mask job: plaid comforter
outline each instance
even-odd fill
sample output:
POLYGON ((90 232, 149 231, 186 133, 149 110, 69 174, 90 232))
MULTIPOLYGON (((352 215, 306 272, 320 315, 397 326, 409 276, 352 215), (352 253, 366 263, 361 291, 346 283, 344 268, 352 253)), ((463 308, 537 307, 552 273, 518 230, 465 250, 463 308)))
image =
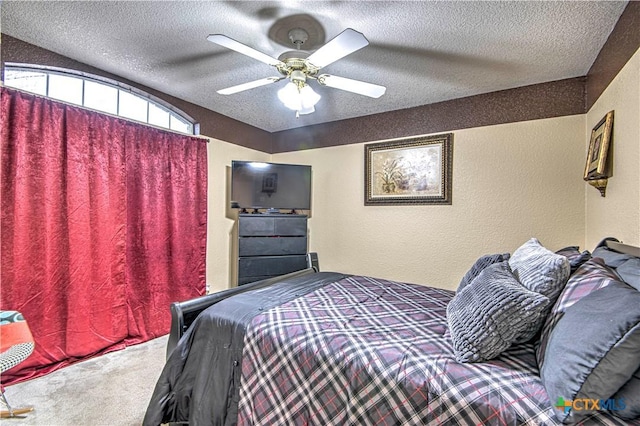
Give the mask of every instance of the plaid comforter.
MULTIPOLYGON (((238 424, 355 425, 534 425, 557 424, 549 401, 538 375, 533 344, 517 345, 489 363, 461 364, 455 361, 451 341, 446 332, 446 305, 455 293, 445 290, 360 276, 350 276, 256 316, 245 333, 238 424)), ((604 414, 587 419, 584 424, 625 424, 614 417, 604 414)))

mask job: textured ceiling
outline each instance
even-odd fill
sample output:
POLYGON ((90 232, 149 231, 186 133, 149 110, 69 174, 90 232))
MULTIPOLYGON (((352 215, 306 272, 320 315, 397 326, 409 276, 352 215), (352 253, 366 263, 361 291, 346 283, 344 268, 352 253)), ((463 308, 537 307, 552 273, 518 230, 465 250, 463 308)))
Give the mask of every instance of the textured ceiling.
POLYGON ((271 132, 309 125, 401 109, 510 88, 585 75, 615 25, 627 2, 565 1, 417 1, 413 2, 391 1, 288 1, 284 2, 190 1, 44 1, 40 2, 3 0, 1 4, 2 12, 1 31, 9 35, 271 132), (314 113, 297 118, 277 100, 277 91, 286 81, 227 96, 217 94, 216 90, 279 74, 270 66, 207 41, 208 34, 221 33, 274 57, 293 48, 284 46, 273 40, 284 38, 274 25, 290 15, 305 14, 302 25, 319 24, 313 30, 321 45, 349 27, 362 32, 370 42, 368 46, 324 68, 323 72, 386 86, 386 95, 374 99, 310 83, 322 97, 314 113))

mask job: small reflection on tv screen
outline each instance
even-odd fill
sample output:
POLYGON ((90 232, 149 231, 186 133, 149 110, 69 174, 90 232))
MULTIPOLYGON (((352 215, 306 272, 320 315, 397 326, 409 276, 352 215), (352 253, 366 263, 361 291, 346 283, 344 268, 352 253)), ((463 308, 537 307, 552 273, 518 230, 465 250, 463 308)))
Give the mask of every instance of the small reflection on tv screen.
POLYGON ((310 210, 311 198, 311 166, 305 165, 285 164, 245 161, 232 161, 231 186, 231 204, 232 208, 310 210))

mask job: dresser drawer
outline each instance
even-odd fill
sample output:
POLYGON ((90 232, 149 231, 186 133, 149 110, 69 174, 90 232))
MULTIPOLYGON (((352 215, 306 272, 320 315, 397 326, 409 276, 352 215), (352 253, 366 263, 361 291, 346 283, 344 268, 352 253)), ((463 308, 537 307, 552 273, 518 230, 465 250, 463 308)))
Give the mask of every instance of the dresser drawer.
POLYGON ((290 217, 288 218, 275 218, 275 235, 286 236, 307 236, 307 217, 290 217))
POLYGON ((307 233, 307 217, 270 217, 267 215, 257 215, 253 216, 240 217, 238 229, 238 234, 240 237, 249 236, 305 236, 307 233))
POLYGON ((273 276, 282 275, 307 268, 307 259, 306 255, 296 255, 294 256, 272 256, 250 257, 240 258, 238 272, 239 280, 249 277, 273 276))
POLYGON ((302 270, 307 268, 307 252, 308 244, 306 215, 270 214, 245 214, 239 214, 237 228, 237 276, 239 285, 302 270))
POLYGON ((304 255, 307 251, 307 238, 304 236, 285 237, 277 236, 275 237, 241 237, 239 240, 239 256, 264 256, 295 255, 304 255))
POLYGON ((244 277, 239 277, 238 280, 238 285, 242 285, 259 281, 266 279, 273 278, 273 276, 246 276, 244 277))

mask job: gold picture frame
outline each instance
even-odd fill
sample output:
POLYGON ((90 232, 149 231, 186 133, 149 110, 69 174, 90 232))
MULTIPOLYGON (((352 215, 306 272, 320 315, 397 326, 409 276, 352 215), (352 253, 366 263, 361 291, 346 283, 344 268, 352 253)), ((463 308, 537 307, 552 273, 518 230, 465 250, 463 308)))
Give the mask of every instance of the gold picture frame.
POLYGON ((608 154, 612 138, 612 134, 614 111, 610 111, 604 116, 592 130, 590 140, 585 167, 584 176, 585 181, 604 179, 610 177, 610 169, 608 166, 608 154))
POLYGON ((452 167, 453 133, 408 138, 397 140, 364 145, 365 161, 365 190, 364 205, 408 205, 435 204, 452 205, 452 167))

